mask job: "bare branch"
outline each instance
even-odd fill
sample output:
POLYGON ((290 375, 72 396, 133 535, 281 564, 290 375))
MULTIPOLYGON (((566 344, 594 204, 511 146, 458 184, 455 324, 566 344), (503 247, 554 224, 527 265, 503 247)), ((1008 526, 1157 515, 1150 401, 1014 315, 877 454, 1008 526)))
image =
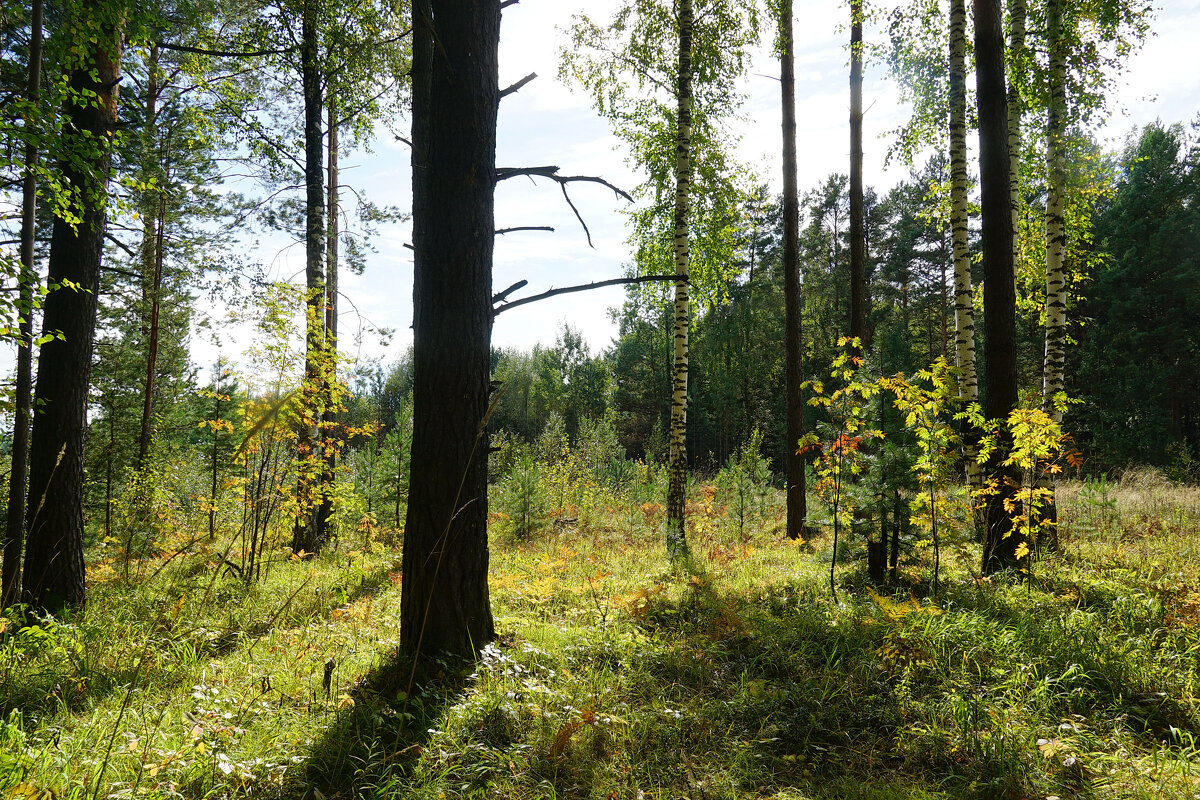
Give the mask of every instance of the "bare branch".
POLYGON ((520 0, 504 0, 501 4, 500 8, 502 10, 508 7, 516 4, 520 2, 520 0))
POLYGON ((112 266, 109 264, 104 264, 102 267, 102 271, 119 275, 133 280, 140 281, 144 281, 144 276, 138 273, 112 266))
POLYGON ((590 247, 594 248, 588 227, 579 211, 572 201, 567 191, 567 184, 574 182, 586 182, 597 183, 610 189, 618 196, 632 202, 632 198, 629 194, 603 179, 595 176, 563 176, 558 174, 559 166, 547 166, 516 168, 506 167, 496 168, 496 182, 519 176, 526 176, 532 179, 536 177, 544 177, 555 181, 559 184, 565 199, 583 228, 590 247))
POLYGON ((543 231, 552 232, 556 229, 550 226, 520 226, 516 227, 512 227, 494 230, 496 235, 501 235, 514 232, 527 231, 543 231))
POLYGON ((493 295, 491 302, 495 304, 506 299, 509 294, 522 288, 528 284, 527 280, 523 279, 513 284, 501 292, 493 295))
MULTIPOLYGON (((612 286, 638 284, 650 282, 667 282, 688 281, 688 277, 684 275, 649 275, 640 277, 611 279, 585 284, 551 289, 536 295, 518 299, 497 307, 493 311, 493 316, 512 308, 563 294, 572 293, 612 286)), ((505 294, 516 289, 510 288, 501 294, 505 294)))
POLYGON ((499 98, 502 99, 508 95, 516 92, 529 83, 538 77, 536 73, 531 73, 519 80, 519 81, 500 91, 499 98))
POLYGON ((156 43, 159 48, 173 51, 220 57, 240 58, 287 54, 292 52, 297 48, 274 49, 242 52, 236 51, 225 51, 174 44, 163 42, 156 43))
POLYGON ((114 236, 106 231, 104 234, 104 238, 122 250, 132 258, 139 259, 139 254, 114 236))

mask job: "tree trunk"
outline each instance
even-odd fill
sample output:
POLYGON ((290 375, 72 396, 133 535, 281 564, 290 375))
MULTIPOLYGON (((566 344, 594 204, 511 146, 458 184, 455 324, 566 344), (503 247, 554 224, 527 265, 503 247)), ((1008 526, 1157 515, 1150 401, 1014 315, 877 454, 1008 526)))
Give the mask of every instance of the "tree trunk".
POLYGON ((296 552, 318 553, 323 545, 326 532, 320 526, 319 477, 323 467, 320 421, 324 412, 323 371, 325 367, 325 321, 326 287, 324 265, 326 260, 324 213, 325 209, 322 96, 320 68, 318 62, 317 18, 313 0, 305 0, 302 12, 301 64, 304 105, 305 176, 306 198, 306 304, 305 369, 298 448, 297 498, 299 509, 293 535, 292 550, 296 552))
POLYGON ((994 490, 987 498, 985 512, 986 524, 982 568, 985 574, 1022 565, 1016 553, 1024 538, 1014 530, 1004 502, 1014 496, 1011 469, 1000 466, 1011 446, 1005 431, 1009 414, 1017 403, 1013 243, 1007 134, 1007 99, 1005 91, 1004 49, 999 0, 974 0, 978 115, 980 134, 980 170, 985 302, 985 362, 986 418, 1001 429, 1001 440, 988 461, 987 471, 994 490))
POLYGON ((693 19, 692 0, 679 0, 679 40, 677 85, 676 184, 674 219, 675 258, 676 274, 683 277, 676 281, 674 304, 674 359, 671 414, 669 479, 667 505, 667 525, 666 542, 668 554, 672 561, 685 557, 688 552, 684 516, 687 470, 686 451, 690 305, 688 279, 690 259, 689 238, 689 224, 691 169, 692 83, 692 39, 693 19))
POLYGON ((1008 70, 1009 79, 1008 94, 1008 139, 1010 182, 1010 201, 1013 235, 1014 281, 1019 260, 1019 226, 1021 201, 1020 192, 1021 132, 1023 105, 1021 97, 1021 84, 1027 56, 1026 48, 1027 0, 1008 0, 1010 31, 1008 70))
MULTIPOLYGON (((18 306, 19 312, 16 376, 13 401, 14 411, 11 465, 0 591, 0 610, 17 601, 20 591, 20 569, 25 537, 24 507, 28 473, 29 428, 32 404, 32 332, 33 298, 38 276, 34 268, 34 249, 36 214, 36 165, 39 159, 39 150, 34 136, 25 143, 20 254, 21 259, 18 306)), ((33 0, 31 10, 27 95, 31 115, 35 113, 40 99, 42 48, 43 0, 33 0)), ((32 118, 25 119, 26 130, 32 132, 32 118)))
POLYGON ((500 0, 418 0, 414 3, 412 132, 414 281, 413 432, 408 510, 404 535, 401 623, 401 647, 410 655, 426 653, 472 658, 495 636, 487 585, 487 442, 484 434, 489 401, 493 234, 500 0))
MULTIPOLYGON (((149 452, 152 436, 159 335, 160 301, 163 260, 163 229, 166 215, 165 196, 159 195, 166 183, 160 179, 156 188, 149 190, 140 210, 143 220, 142 265, 143 305, 149 307, 148 336, 144 382, 143 404, 136 469, 142 469, 149 452)), ((157 151, 157 102, 159 90, 158 61, 159 49, 152 44, 147 64, 148 76, 145 108, 146 118, 141 157, 149 162, 153 159, 156 168, 164 155, 157 151)), ((142 167, 154 169, 148 162, 142 167)))
POLYGON ((40 350, 36 389, 37 407, 32 426, 24 588, 31 607, 52 612, 65 606, 80 607, 85 603, 83 492, 83 457, 86 415, 105 224, 106 193, 111 161, 111 137, 116 125, 117 86, 120 76, 120 34, 114 10, 101 0, 87 4, 81 11, 99 22, 98 34, 84 63, 73 65, 68 84, 74 95, 93 99, 82 102, 67 102, 62 140, 64 157, 60 165, 63 181, 80 198, 80 222, 74 226, 59 217, 54 221, 48 270, 50 283, 64 287, 51 292, 44 301, 43 332, 62 334, 62 339, 49 340, 40 350))
MULTIPOLYGON (((966 112, 966 15, 965 0, 950 0, 949 89, 949 131, 951 187, 951 229, 954 266, 955 303, 956 363, 959 370, 959 395, 966 404, 979 402, 979 392, 975 348, 974 294, 972 282, 969 242, 967 129, 966 112)), ((983 486, 982 471, 977 457, 979 430, 968 429, 964 433, 964 452, 968 485, 972 492, 978 492, 983 486)), ((976 529, 981 527, 981 520, 977 520, 976 529)))
POLYGON ((861 340, 860 353, 867 348, 865 255, 866 246, 863 177, 863 112, 862 108, 863 50, 862 0, 851 0, 850 89, 850 172, 849 183, 850 247, 850 336, 861 340))
POLYGON ((223 370, 222 360, 218 358, 214 383, 214 424, 211 429, 213 439, 211 453, 211 472, 210 505, 208 516, 208 533, 210 541, 216 539, 216 511, 219 488, 219 466, 218 457, 219 453, 220 411, 223 370))
POLYGON ((338 270, 339 248, 338 207, 338 124, 335 97, 330 89, 328 101, 327 186, 326 289, 325 318, 325 361, 323 375, 325 406, 322 422, 323 458, 318 526, 322 540, 327 539, 331 526, 333 511, 333 492, 337 465, 338 447, 331 441, 336 422, 332 400, 334 384, 337 380, 338 270))
MULTIPOLYGON (((863 121, 862 98, 863 70, 863 15, 862 0, 851 0, 850 145, 849 208, 850 221, 850 336, 859 341, 859 346, 850 349, 860 355, 865 352, 870 343, 867 330, 866 253, 865 210, 863 182, 863 121)), ((878 586, 886 580, 887 544, 882 534, 875 538, 867 537, 868 578, 878 586)))
POLYGON ((799 451, 799 442, 804 435, 803 356, 802 320, 803 300, 799 258, 799 207, 794 64, 795 60, 792 11, 792 0, 782 0, 780 9, 781 75, 783 123, 783 264, 785 279, 785 339, 787 414, 787 515, 786 530, 790 539, 802 539, 806 525, 807 509, 805 458, 799 451))
MULTIPOLYGON (((1064 389, 1067 290, 1064 263, 1066 240, 1065 224, 1066 142, 1067 98, 1066 94, 1067 50, 1063 29, 1062 0, 1047 0, 1048 69, 1049 97, 1046 135, 1047 161, 1045 344, 1042 409, 1061 425, 1062 417, 1056 398, 1064 389)), ((1047 475, 1040 481, 1050 492, 1049 499, 1040 516, 1048 550, 1057 550, 1057 511, 1054 493, 1054 481, 1047 475)))
POLYGON ((152 443, 158 355, 160 344, 161 293, 164 261, 164 233, 166 222, 166 196, 159 198, 157 211, 152 219, 153 243, 151 247, 152 263, 147 265, 152 271, 152 279, 147 293, 150 304, 149 335, 147 349, 143 404, 137 464, 137 469, 143 469, 152 443))

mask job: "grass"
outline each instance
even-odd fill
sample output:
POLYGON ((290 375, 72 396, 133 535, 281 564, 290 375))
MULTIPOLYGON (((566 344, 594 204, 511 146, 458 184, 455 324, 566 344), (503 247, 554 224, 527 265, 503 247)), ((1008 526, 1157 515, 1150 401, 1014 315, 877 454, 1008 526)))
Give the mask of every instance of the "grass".
POLYGON ((94 554, 88 608, 70 621, 7 630, 0 640, 0 794, 18 784, 66 797, 527 798, 931 800, 945 798, 1200 798, 1200 649, 1197 547, 1200 543, 1200 492, 1143 475, 1120 482, 1064 485, 1060 492, 1063 553, 1040 561, 1029 583, 987 582, 973 574, 972 546, 952 542, 941 596, 929 598, 924 549, 911 553, 902 590, 882 597, 868 590, 854 545, 840 572, 839 603, 828 595, 829 544, 821 538, 800 546, 779 538, 779 498, 742 537, 732 528, 713 490, 698 486, 690 506, 691 570, 668 570, 654 503, 628 506, 597 492, 572 526, 551 526, 524 538, 494 536, 490 589, 499 637, 476 664, 426 663, 417 670, 396 660, 399 602, 397 554, 371 539, 306 562, 278 557, 261 582, 249 586, 216 568, 218 549, 146 561, 130 580, 100 553, 94 554))

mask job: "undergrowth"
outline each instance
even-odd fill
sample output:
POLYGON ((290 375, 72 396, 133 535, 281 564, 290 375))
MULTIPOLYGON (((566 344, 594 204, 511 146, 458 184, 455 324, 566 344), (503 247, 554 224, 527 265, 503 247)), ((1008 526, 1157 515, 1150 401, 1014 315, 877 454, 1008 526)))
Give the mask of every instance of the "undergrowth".
POLYGON ((854 551, 840 569, 838 603, 828 593, 829 540, 794 543, 780 537, 780 498, 771 497, 749 527, 732 523, 716 489, 696 486, 689 505, 692 570, 670 571, 659 533, 661 509, 640 496, 631 502, 562 478, 551 521, 539 529, 493 536, 491 594, 499 636, 474 664, 424 662, 416 667, 397 658, 399 554, 368 538, 308 562, 277 555, 259 582, 248 585, 203 544, 140 563, 129 580, 101 552, 93 553, 88 607, 72 619, 22 624, 10 613, 0 643, 0 792, 52 791, 63 797, 221 798, 780 798, 1200 798, 1200 638, 1196 548, 1200 543, 1200 497, 1195 490, 1124 482, 1066 484, 1060 489, 1062 555, 1041 559, 1027 582, 982 580, 967 557, 944 563, 940 593, 932 597, 925 551, 917 550, 902 571, 903 588, 880 594, 869 589, 854 551))

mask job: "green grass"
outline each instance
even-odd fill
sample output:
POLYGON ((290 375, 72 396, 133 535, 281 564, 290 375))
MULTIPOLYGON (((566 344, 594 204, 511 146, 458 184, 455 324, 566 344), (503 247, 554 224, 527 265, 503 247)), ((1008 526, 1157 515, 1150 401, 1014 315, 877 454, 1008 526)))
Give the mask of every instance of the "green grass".
POLYGON ((306 562, 277 559, 261 582, 248 586, 216 569, 217 551, 198 550, 137 566, 134 581, 95 553, 89 607, 71 621, 31 629, 12 626, 0 640, 0 795, 16 783, 77 797, 686 798, 921 800, 948 798, 1200 798, 1200 681, 1199 582, 1200 492, 1146 479, 1097 488, 1068 484, 1061 491, 1063 554, 1039 562, 1029 583, 985 582, 973 575, 972 547, 949 538, 941 596, 928 598, 926 552, 917 549, 903 571, 906 589, 882 598, 868 591, 854 546, 841 572, 838 604, 828 594, 829 546, 823 538, 798 546, 779 538, 779 499, 743 539, 703 487, 691 505, 692 570, 671 571, 655 528, 660 508, 623 506, 600 491, 571 527, 549 526, 527 538, 493 537, 490 584, 499 637, 476 665, 398 662, 398 555, 376 543, 306 562))

